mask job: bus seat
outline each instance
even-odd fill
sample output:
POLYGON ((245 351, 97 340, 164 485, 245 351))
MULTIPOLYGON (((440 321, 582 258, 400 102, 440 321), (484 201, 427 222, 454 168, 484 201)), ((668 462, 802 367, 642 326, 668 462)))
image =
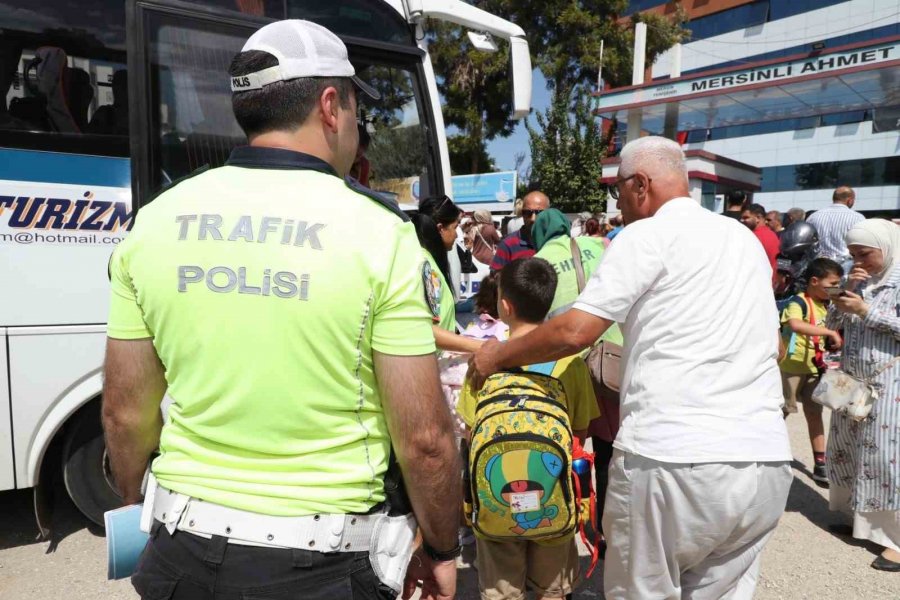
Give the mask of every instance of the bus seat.
POLYGON ((28 124, 25 129, 41 131, 49 131, 53 129, 47 116, 45 99, 39 97, 19 97, 11 99, 8 110, 9 115, 17 121, 28 124))
POLYGON ((65 51, 60 48, 51 46, 43 46, 36 50, 35 57, 26 63, 24 77, 27 87, 36 95, 43 98, 46 114, 53 129, 60 132, 76 133, 80 130, 67 105, 64 90, 64 73, 67 68, 67 57, 65 51), (37 82, 35 87, 31 82, 30 72, 34 68, 37 82))
POLYGON ((84 69, 66 67, 63 73, 63 86, 64 98, 70 115, 76 126, 78 131, 82 132, 86 131, 88 122, 88 111, 94 96, 94 90, 90 80, 90 76, 84 69))

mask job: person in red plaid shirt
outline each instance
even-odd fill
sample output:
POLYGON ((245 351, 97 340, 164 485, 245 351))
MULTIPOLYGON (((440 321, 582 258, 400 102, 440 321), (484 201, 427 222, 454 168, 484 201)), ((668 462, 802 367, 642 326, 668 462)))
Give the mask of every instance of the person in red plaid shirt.
POLYGON ((514 260, 533 257, 536 251, 531 240, 531 229, 538 215, 550 206, 550 201, 547 195, 539 191, 533 191, 524 196, 522 215, 524 219, 524 224, 520 230, 509 235, 500 242, 490 266, 491 272, 498 271, 514 260))

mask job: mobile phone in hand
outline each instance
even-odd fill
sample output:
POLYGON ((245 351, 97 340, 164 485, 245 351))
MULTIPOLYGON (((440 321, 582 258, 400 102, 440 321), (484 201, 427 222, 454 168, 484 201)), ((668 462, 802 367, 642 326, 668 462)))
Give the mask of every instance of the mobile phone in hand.
POLYGON ((827 294, 832 298, 839 297, 845 294, 845 289, 839 286, 830 286, 824 288, 827 294))

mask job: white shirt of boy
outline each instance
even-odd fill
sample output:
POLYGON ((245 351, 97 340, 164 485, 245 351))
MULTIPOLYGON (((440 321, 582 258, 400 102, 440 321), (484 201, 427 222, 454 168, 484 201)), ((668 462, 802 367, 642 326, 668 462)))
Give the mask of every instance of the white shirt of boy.
POLYGON ((621 392, 621 427, 614 445, 618 449, 668 463, 751 462, 791 461, 792 455, 781 409, 783 398, 777 358, 779 321, 771 284, 771 266, 755 236, 739 222, 709 212, 689 197, 669 200, 654 216, 628 225, 610 246, 574 308, 624 325, 623 373, 621 392))

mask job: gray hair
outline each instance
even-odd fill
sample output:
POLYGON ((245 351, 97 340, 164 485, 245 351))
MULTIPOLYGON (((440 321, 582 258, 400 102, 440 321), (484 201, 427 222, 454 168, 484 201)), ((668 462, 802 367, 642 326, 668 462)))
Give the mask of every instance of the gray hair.
POLYGON ((657 136, 647 136, 629 142, 620 153, 621 162, 619 168, 620 175, 630 176, 640 169, 652 176, 656 173, 671 173, 681 175, 687 181, 687 171, 684 154, 680 145, 672 140, 657 136))

